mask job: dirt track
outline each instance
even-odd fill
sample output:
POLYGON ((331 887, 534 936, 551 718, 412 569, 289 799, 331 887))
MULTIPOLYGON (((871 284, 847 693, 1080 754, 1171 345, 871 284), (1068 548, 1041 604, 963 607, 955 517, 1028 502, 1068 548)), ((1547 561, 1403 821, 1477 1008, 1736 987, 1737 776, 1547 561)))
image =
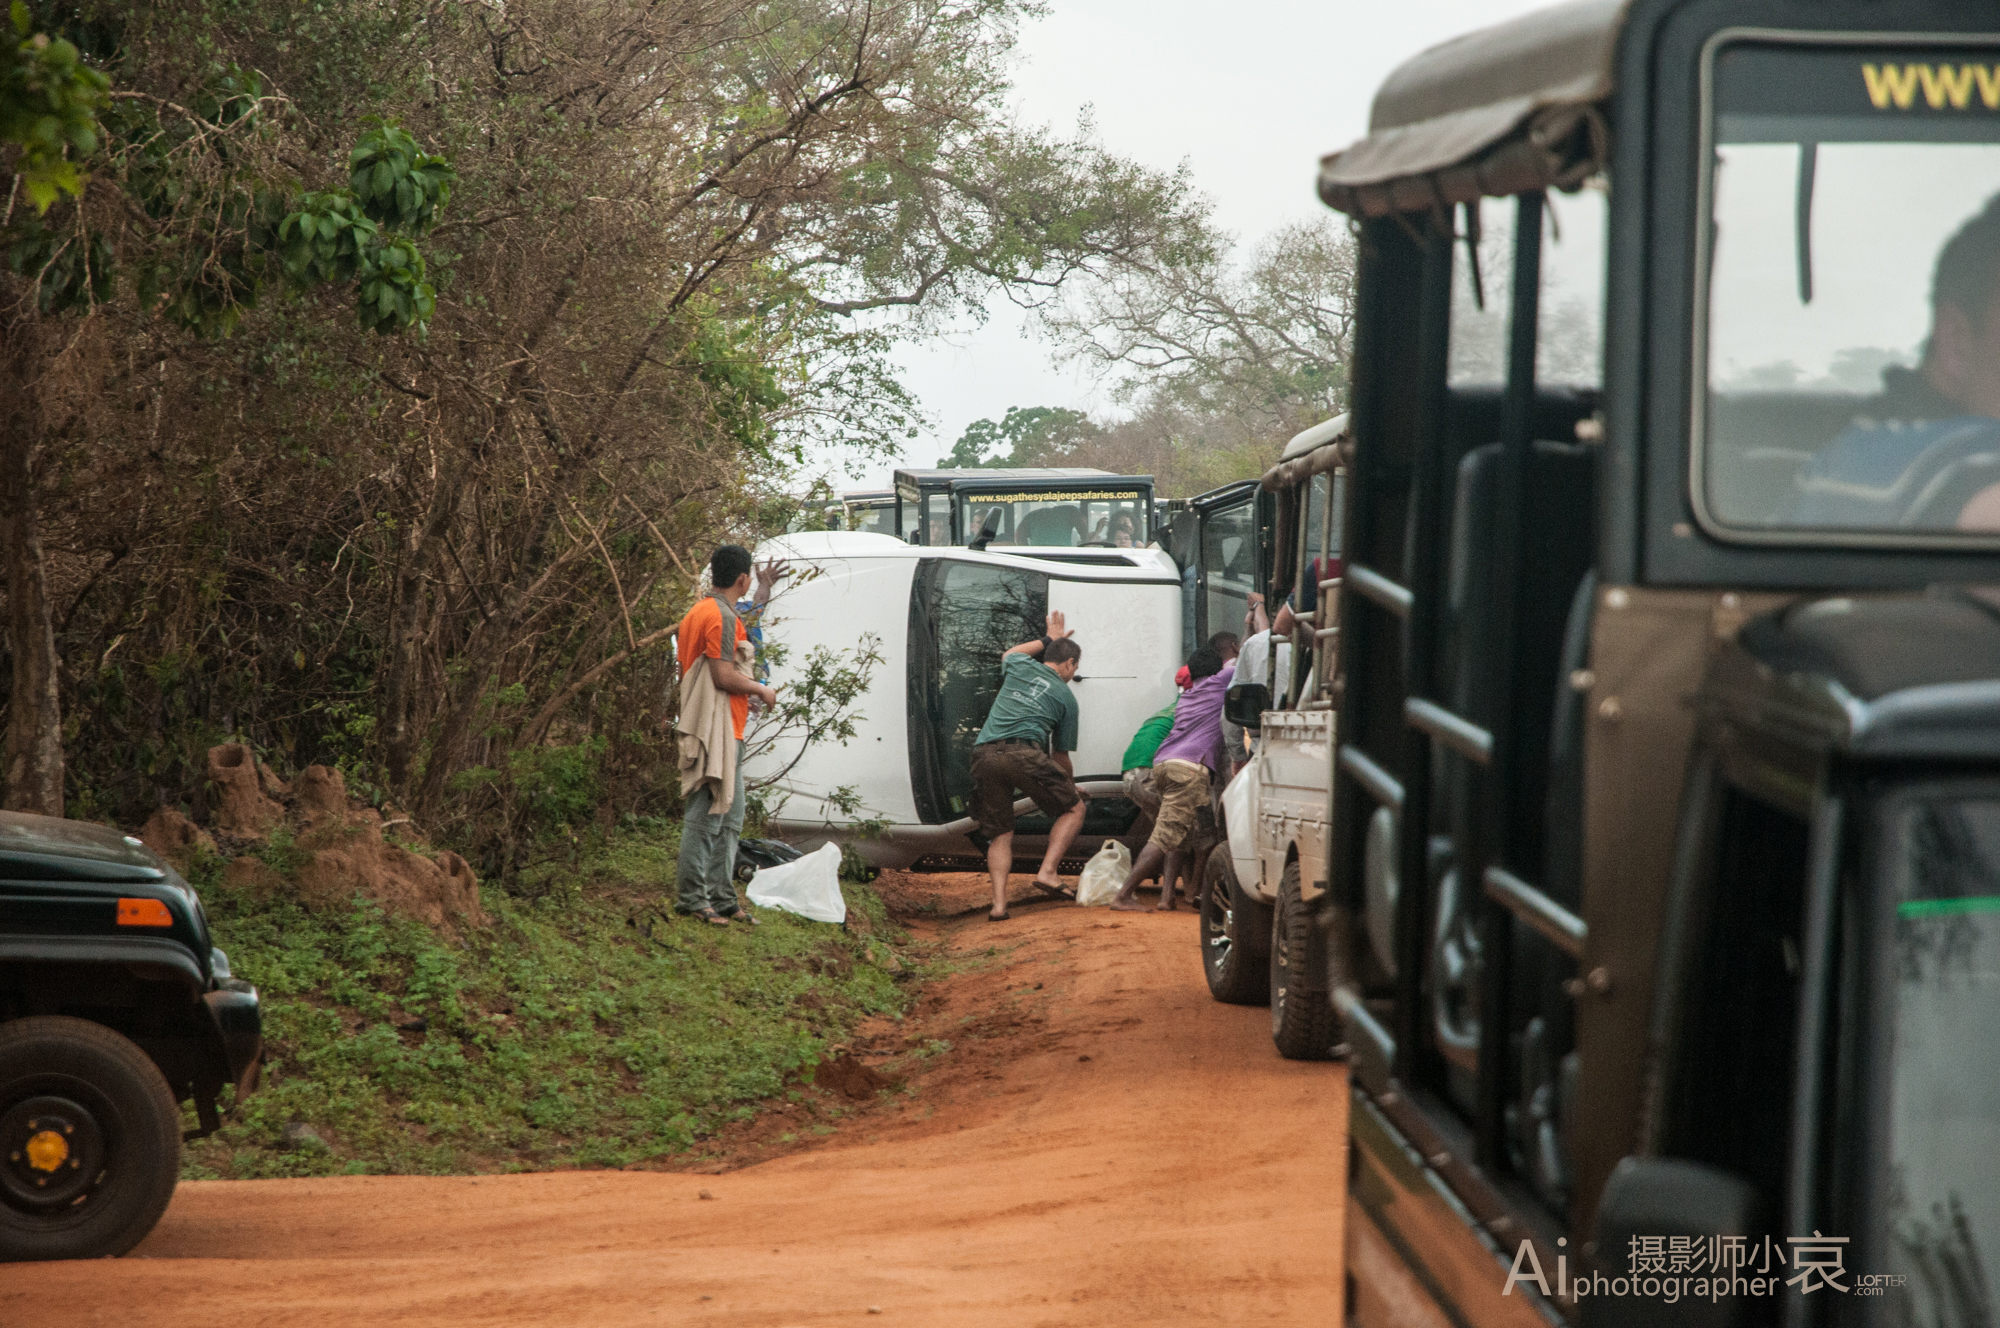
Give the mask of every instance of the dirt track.
MULTIPOLYGON (((810 1325, 854 1322, 954 1325, 1340 1324, 1346 1082, 1339 1066, 1283 1063, 1270 1048, 1267 1011, 1212 1004, 1200 979, 1192 914, 1116 914, 1067 906, 1033 906, 996 926, 974 919, 935 922, 962 951, 1001 948, 986 964, 953 980, 919 1012, 928 1031, 961 1030, 911 1097, 893 1097, 851 1118, 816 1148, 718 1174, 587 1172, 478 1177, 184 1183, 159 1229, 126 1260, 8 1267, 0 1276, 0 1326, 56 1325, 508 1325, 810 1325)), ((978 901, 977 881, 927 882, 946 914, 978 901)))

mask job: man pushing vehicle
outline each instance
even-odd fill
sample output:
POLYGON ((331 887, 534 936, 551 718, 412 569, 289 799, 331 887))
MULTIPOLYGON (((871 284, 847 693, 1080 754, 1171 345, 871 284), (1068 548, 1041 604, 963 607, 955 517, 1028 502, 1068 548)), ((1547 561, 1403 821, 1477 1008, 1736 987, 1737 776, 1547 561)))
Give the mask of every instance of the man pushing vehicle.
POLYGON ((1058 610, 1047 614, 1047 634, 1004 651, 1001 685, 970 756, 973 791, 972 819, 989 841, 986 851, 994 892, 990 922, 1008 918, 1007 886, 1013 860, 1014 804, 1017 789, 1054 820, 1045 856, 1033 883, 1043 892, 1067 898, 1058 873, 1059 863, 1076 837, 1086 812, 1083 796, 1075 785, 1071 754, 1078 744, 1079 706, 1069 686, 1079 667, 1081 652, 1058 610))

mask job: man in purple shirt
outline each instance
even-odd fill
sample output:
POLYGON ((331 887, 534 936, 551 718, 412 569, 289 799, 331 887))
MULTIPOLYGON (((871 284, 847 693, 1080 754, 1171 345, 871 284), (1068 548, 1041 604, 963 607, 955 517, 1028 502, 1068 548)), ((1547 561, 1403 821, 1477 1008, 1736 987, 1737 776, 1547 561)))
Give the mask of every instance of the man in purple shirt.
POLYGON ((1201 808, 1208 802, 1211 773, 1227 770, 1222 725, 1223 703, 1235 670, 1214 647, 1203 645, 1187 662, 1191 683, 1179 700, 1172 729, 1154 754, 1152 781, 1161 803, 1152 833, 1110 908, 1135 912, 1142 907, 1133 896, 1140 883, 1158 874, 1163 884, 1158 910, 1169 911, 1176 905, 1173 884, 1178 874, 1179 857, 1193 836, 1201 808))

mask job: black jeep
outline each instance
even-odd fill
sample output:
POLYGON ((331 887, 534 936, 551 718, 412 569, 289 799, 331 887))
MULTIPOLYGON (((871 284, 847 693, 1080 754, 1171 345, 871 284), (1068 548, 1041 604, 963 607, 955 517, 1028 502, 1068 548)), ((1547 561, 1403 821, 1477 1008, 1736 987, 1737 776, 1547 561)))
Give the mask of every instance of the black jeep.
POLYGON ((139 840, 97 825, 34 815, 0 812, 0 1154, 0 1261, 121 1255, 139 1242, 164 1213, 178 1178, 182 1142, 218 1129, 217 1094, 233 1083, 239 1099, 255 1086, 262 1058, 260 1009, 255 987, 231 976, 226 955, 213 947, 200 901, 188 883, 139 840), (192 1099, 201 1128, 183 1133, 179 1102, 192 1099))

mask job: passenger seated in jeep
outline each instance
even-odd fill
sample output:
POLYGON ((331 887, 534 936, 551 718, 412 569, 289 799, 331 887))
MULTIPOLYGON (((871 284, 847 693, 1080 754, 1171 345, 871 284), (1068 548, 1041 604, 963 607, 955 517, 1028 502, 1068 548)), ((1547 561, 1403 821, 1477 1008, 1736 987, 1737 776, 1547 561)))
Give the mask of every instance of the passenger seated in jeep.
POLYGON ((1936 263, 1932 292, 1932 325, 1921 363, 1914 370, 1893 365, 1885 370, 1883 391, 1864 405, 1849 428, 1830 443, 1802 473, 1787 524, 1840 529, 1886 528, 2000 531, 2000 196, 1994 197, 1943 246, 1936 263))

